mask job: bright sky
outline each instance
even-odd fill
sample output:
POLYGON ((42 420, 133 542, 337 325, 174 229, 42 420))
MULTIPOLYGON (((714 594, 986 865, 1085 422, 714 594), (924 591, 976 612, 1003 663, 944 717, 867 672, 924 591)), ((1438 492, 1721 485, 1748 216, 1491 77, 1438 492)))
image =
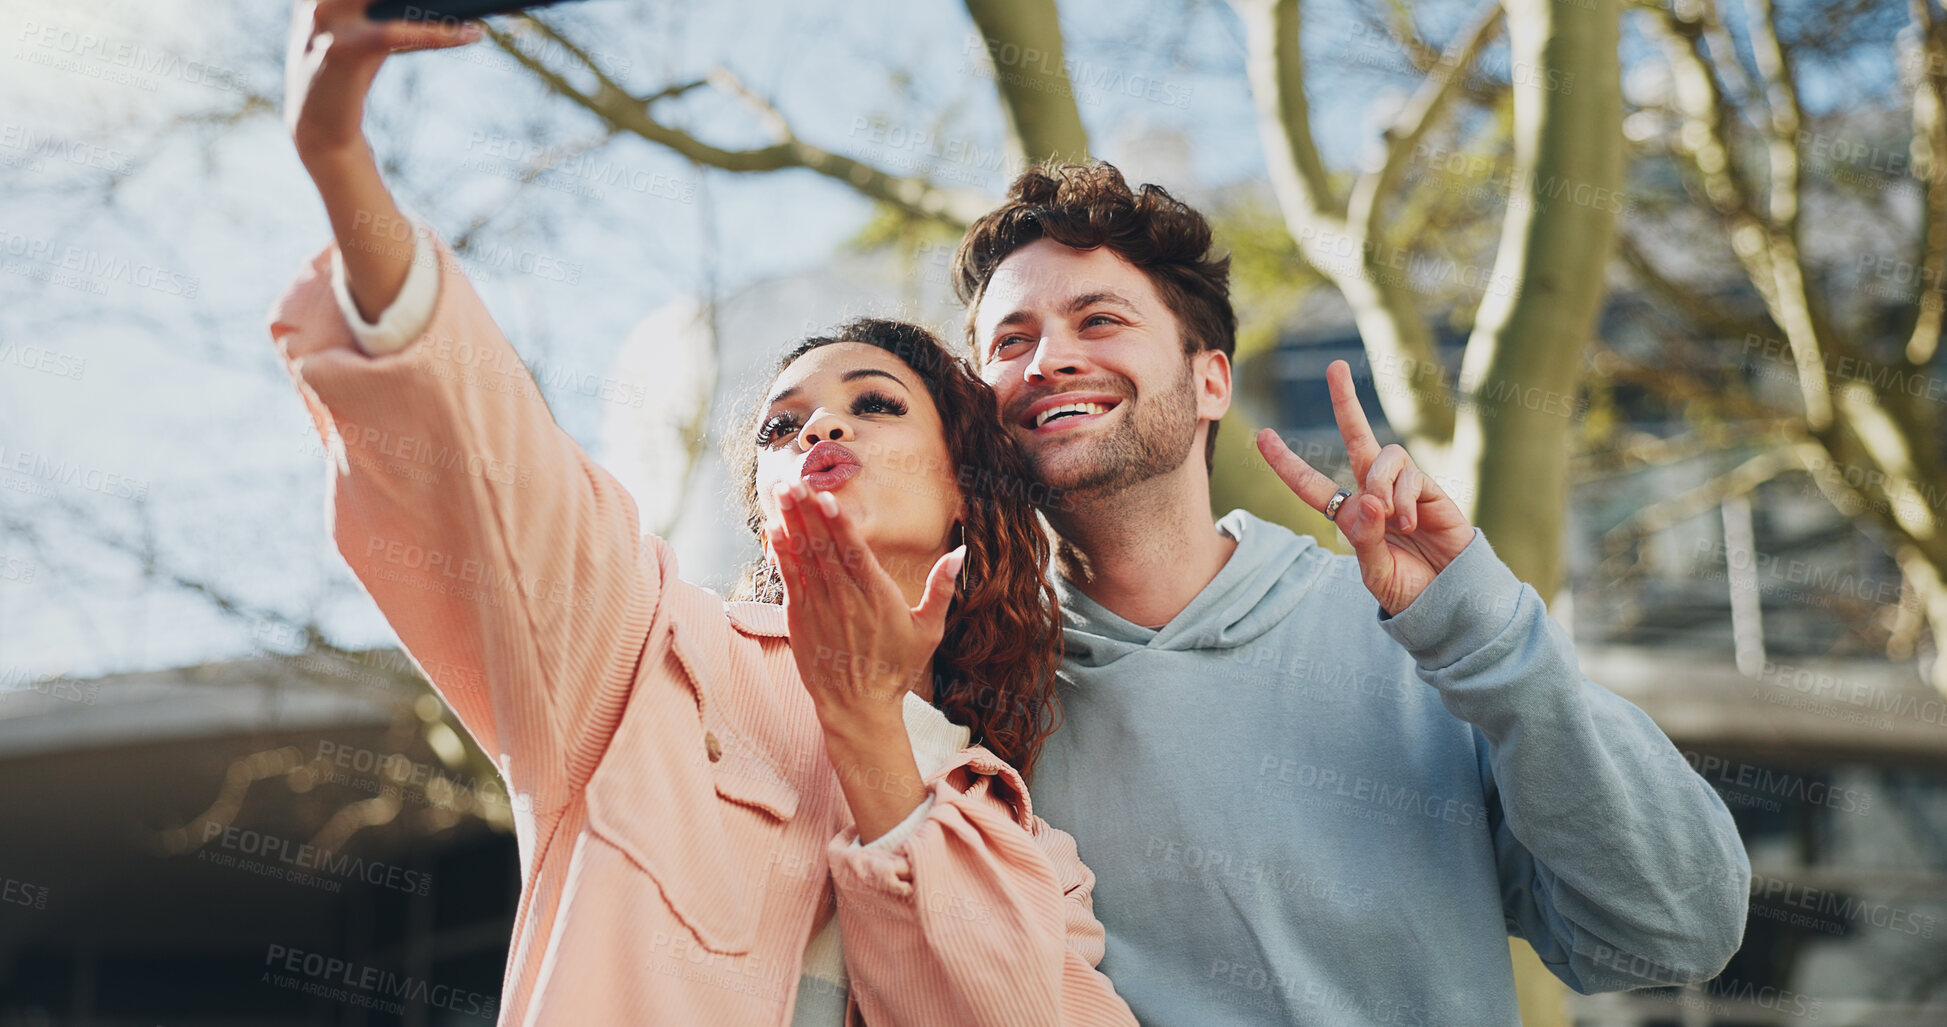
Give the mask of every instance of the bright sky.
MULTIPOLYGON (((391 638, 322 532, 324 470, 301 406, 262 326, 268 304, 327 237, 321 211, 274 111, 251 112, 229 123, 185 125, 175 121, 235 109, 243 87, 279 95, 287 13, 281 4, 195 0, 15 1, 0 9, 0 341, 0 515, 33 531, 0 538, 0 689, 51 673, 85 674, 195 662, 249 651, 250 632, 177 587, 145 582, 135 561, 90 539, 154 537, 161 566, 298 618, 315 613, 342 644, 382 644, 391 638)), ((380 75, 367 128, 397 194, 450 235, 486 218, 474 281, 525 356, 571 373, 602 372, 637 321, 704 291, 711 275, 723 292, 820 264, 863 223, 871 208, 848 189, 804 172, 759 176, 704 174, 650 144, 620 139, 542 187, 513 184, 540 146, 578 147, 599 137, 590 118, 541 92, 506 56, 484 44, 468 51, 396 57, 380 75)), ((925 171, 932 153, 999 147, 999 118, 965 11, 954 3, 682 5, 593 0, 558 13, 586 23, 575 38, 603 40, 601 60, 644 91, 729 64, 755 92, 775 100, 804 139, 896 170, 925 171), (942 143, 912 143, 915 128, 942 143)), ((1196 175, 1216 183, 1249 174, 1254 133, 1241 85, 1166 64, 1168 44, 1131 47, 1127 40, 1162 23, 1188 36, 1184 47, 1215 67, 1236 61, 1224 11, 1142 18, 1101 2, 1071 43, 1085 118, 1112 160, 1114 139, 1160 129, 1228 123, 1232 144, 1199 155, 1196 175), (1114 91, 1133 69, 1147 66, 1183 105, 1165 107, 1114 91)), ((711 141, 737 147, 764 142, 747 108, 709 99, 664 107, 711 141)), ((603 404, 558 391, 549 396, 563 425, 593 451, 602 449, 603 404)), ((1000 168, 931 162, 963 186, 998 193, 1000 168)))
MULTIPOLYGON (((301 405, 263 330, 267 305, 328 238, 321 210, 274 110, 208 120, 239 105, 238 84, 278 96, 288 8, 266 0, 10 0, 0 12, 0 524, 27 523, 35 537, 0 536, 0 689, 49 673, 87 674, 201 661, 249 651, 252 637, 199 598, 142 578, 139 567, 90 538, 153 535, 162 566, 297 617, 315 613, 343 645, 382 644, 391 638, 322 532, 324 469, 301 405)), ((699 172, 663 149, 624 138, 595 151, 571 171, 522 188, 513 184, 541 147, 577 148, 599 138, 593 119, 547 95, 504 55, 486 45, 394 59, 379 78, 367 127, 397 195, 451 235, 483 221, 474 282, 526 358, 570 373, 603 372, 638 322, 702 295, 713 278, 721 294, 824 265, 871 208, 846 187, 804 172, 751 176, 699 172)), ((729 65, 756 93, 775 101, 802 138, 875 164, 997 194, 1005 179, 994 162, 955 163, 934 154, 997 149, 1001 122, 970 19, 952 0, 726 4, 588 0, 554 13, 630 86, 645 91, 729 65)), ((1261 176, 1262 161, 1241 67, 1241 29, 1225 5, 1079 0, 1061 6, 1077 93, 1098 156, 1139 168, 1143 141, 1174 132, 1188 141, 1186 193, 1261 176)), ((1374 111, 1398 104, 1402 60, 1332 5, 1308 4, 1308 48, 1327 70, 1313 75, 1314 122, 1329 164, 1352 165, 1371 145, 1374 111)), ((747 107, 705 94, 661 109, 713 143, 740 147, 765 141, 747 107)), ((603 452, 603 404, 551 391, 558 419, 592 451, 603 452)), ((1443 1, 1421 9, 1422 28, 1441 39, 1471 6, 1443 1)))

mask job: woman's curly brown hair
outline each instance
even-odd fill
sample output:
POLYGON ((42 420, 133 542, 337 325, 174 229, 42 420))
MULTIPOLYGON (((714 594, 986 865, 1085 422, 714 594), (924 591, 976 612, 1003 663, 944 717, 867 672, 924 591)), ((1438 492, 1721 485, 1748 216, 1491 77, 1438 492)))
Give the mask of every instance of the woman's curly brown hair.
MULTIPOLYGON (((981 352, 974 334, 974 317, 983 294, 999 265, 1016 250, 1045 238, 1082 251, 1105 246, 1145 273, 1179 323, 1185 354, 1214 349, 1234 357, 1237 320, 1228 293, 1229 256, 1212 256, 1213 231, 1204 216, 1157 185, 1145 184, 1133 192, 1117 168, 1105 162, 1079 164, 1052 161, 1024 170, 1011 184, 1005 203, 973 222, 954 255, 952 277, 957 298, 967 306, 966 343, 977 361, 981 352)), ((1206 443, 1206 466, 1212 465, 1218 422, 1212 421, 1206 443)))
MULTIPOLYGON (((781 357, 773 377, 811 349, 840 342, 864 342, 897 356, 922 379, 939 412, 955 479, 963 497, 966 552, 961 584, 948 610, 944 636, 933 661, 934 705, 971 731, 973 738, 1029 778, 1044 741, 1060 723, 1054 676, 1061 659, 1061 626, 1056 595, 1046 573, 1051 545, 1034 512, 1039 488, 1029 476, 1025 459, 1003 425, 994 392, 925 328, 901 321, 859 317, 825 335, 805 339, 781 357)), ((747 528, 761 539, 764 519, 756 488, 758 425, 765 407, 758 402, 725 441, 726 459, 734 474, 747 528)), ((785 594, 775 568, 761 556, 743 577, 734 599, 781 603, 785 594)))

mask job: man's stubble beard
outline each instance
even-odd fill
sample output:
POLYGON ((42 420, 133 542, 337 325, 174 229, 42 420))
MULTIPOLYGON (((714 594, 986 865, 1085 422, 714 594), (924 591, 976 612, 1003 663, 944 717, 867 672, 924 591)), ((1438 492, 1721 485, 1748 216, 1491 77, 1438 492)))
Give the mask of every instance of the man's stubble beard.
POLYGON ((1125 399, 1132 411, 1109 436, 1085 445, 1065 444, 1063 453, 1051 460, 1025 447, 1030 476, 1049 490, 1071 495, 1109 495, 1180 468, 1194 443, 1197 415, 1192 362, 1186 356, 1179 379, 1171 386, 1140 403, 1125 399))

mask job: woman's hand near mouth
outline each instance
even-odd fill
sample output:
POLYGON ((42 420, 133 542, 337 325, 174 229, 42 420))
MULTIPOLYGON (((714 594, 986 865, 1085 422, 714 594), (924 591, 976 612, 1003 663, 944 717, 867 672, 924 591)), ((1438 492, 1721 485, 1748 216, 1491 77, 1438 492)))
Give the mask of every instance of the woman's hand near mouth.
POLYGON ((930 698, 930 673, 965 552, 960 546, 939 559, 929 573, 920 606, 910 606, 893 578, 880 564, 832 492, 815 490, 801 480, 777 490, 781 523, 765 528, 784 586, 786 615, 793 652, 825 733, 827 750, 863 839, 875 839, 898 824, 922 801, 925 793, 904 727, 903 700, 908 690, 930 698))

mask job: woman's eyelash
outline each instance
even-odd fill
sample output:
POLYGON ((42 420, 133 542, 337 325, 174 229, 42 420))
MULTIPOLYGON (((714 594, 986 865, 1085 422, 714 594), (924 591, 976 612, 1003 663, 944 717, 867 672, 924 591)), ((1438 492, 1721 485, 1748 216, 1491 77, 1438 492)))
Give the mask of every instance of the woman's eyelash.
MULTIPOLYGON (((881 391, 872 390, 863 393, 854 399, 851 410, 854 415, 869 413, 891 413, 897 416, 906 414, 910 408, 903 400, 881 391)), ((768 446, 780 437, 795 431, 799 426, 796 415, 789 413, 780 413, 765 420, 759 427, 757 441, 760 446, 768 446)))
POLYGON ((782 433, 796 429, 798 423, 794 414, 782 413, 765 420, 760 426, 757 435, 757 441, 760 446, 768 446, 782 433))
POLYGON ((890 412, 896 415, 902 415, 908 412, 908 408, 904 401, 883 392, 874 390, 863 393, 853 401, 853 414, 872 412, 890 412))

